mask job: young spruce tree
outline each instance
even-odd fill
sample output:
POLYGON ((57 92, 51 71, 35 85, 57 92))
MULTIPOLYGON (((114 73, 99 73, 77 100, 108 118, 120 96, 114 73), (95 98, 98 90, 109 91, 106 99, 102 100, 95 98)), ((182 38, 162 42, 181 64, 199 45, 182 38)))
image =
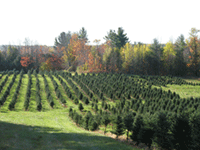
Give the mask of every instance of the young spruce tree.
POLYGON ((134 119, 134 115, 130 113, 128 114, 126 114, 124 118, 124 123, 127 133, 127 140, 128 142, 129 130, 130 132, 133 126, 134 119))
POLYGON ((106 129, 107 125, 111 122, 111 120, 108 115, 109 114, 105 114, 102 118, 101 122, 102 120, 102 122, 105 126, 104 135, 106 133, 106 129))
POLYGON ((111 133, 115 134, 117 139, 119 138, 117 137, 124 134, 124 126, 123 121, 120 115, 117 115, 115 122, 115 126, 112 132, 111 130, 111 133))

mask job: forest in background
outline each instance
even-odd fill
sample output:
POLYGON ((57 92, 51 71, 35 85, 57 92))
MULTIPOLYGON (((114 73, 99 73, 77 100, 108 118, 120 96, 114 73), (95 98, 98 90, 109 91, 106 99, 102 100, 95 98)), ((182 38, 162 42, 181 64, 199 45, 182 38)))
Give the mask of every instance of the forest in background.
POLYGON ((100 45, 100 40, 95 40, 96 45, 88 45, 89 41, 87 37, 87 32, 83 26, 79 32, 75 33, 67 32, 69 33, 62 32, 59 36, 55 38, 55 42, 53 47, 30 44, 30 40, 26 38, 24 42, 25 46, 15 46, 11 45, 7 46, 3 46, 0 52, 0 71, 9 70, 19 70, 23 69, 26 72, 31 69, 36 69, 38 72, 46 70, 48 71, 63 70, 82 72, 106 72, 119 73, 143 75, 162 75, 185 76, 199 76, 200 70, 200 39, 197 35, 200 31, 195 28, 191 28, 189 38, 187 39, 181 34, 174 43, 170 41, 165 44, 160 44, 158 40, 154 39, 152 44, 145 44, 140 42, 132 44, 121 26, 119 27, 117 32, 110 30, 104 38, 106 42, 100 45))

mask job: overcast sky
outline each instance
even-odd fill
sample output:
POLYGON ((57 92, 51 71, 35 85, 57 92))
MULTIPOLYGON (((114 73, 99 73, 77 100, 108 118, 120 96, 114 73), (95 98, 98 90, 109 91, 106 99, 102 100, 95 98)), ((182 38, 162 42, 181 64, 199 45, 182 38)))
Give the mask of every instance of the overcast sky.
POLYGON ((22 44, 27 36, 34 44, 36 40, 39 45, 53 46, 54 44, 55 37, 58 37, 61 32, 78 32, 83 26, 87 30, 88 38, 91 44, 95 44, 92 42, 96 39, 100 39, 102 43, 106 41, 102 38, 106 36, 110 29, 117 31, 118 27, 122 27, 127 35, 131 43, 137 42, 148 43, 153 43, 153 39, 157 38, 160 43, 167 43, 171 38, 174 42, 182 33, 187 39, 189 36, 189 30, 193 27, 200 29, 200 16, 199 18, 200 10, 200 0, 46 0, 0 0, 0 45, 5 45, 9 44, 16 45, 22 44))

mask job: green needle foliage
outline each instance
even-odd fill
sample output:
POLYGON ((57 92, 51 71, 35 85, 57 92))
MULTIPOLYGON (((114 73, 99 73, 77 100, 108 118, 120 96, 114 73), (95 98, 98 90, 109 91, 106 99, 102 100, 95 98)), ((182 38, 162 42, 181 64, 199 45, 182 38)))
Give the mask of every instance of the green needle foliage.
POLYGON ((170 149, 172 149, 173 146, 171 142, 171 135, 169 133, 171 125, 171 124, 168 119, 168 116, 166 111, 160 111, 162 112, 157 112, 153 115, 155 115, 157 119, 156 119, 154 128, 155 132, 156 139, 153 140, 157 143, 157 144, 163 148, 170 149))
POLYGON ((143 117, 139 114, 137 114, 134 120, 132 131, 132 135, 130 137, 132 140, 137 142, 138 145, 139 143, 138 136, 139 132, 142 127, 143 125, 144 127, 143 117))
POLYGON ((78 107, 81 112, 84 108, 82 104, 82 102, 81 104, 80 102, 78 107))
POLYGON ((116 119, 115 120, 115 126, 113 130, 113 131, 110 132, 116 135, 116 139, 118 139, 118 135, 119 136, 124 134, 124 126, 123 121, 120 115, 117 115, 116 119))
POLYGON ((126 114, 124 118, 124 123, 125 127, 127 130, 127 140, 128 142, 129 130, 130 132, 133 126, 134 118, 133 114, 129 113, 130 114, 126 114))
POLYGON ((180 114, 177 114, 175 118, 173 119, 175 119, 175 123, 172 128, 172 132, 171 130, 174 140, 173 138, 173 143, 175 147, 177 150, 186 149, 190 149, 192 139, 191 134, 192 136, 192 130, 190 124, 189 125, 188 115, 187 115, 184 113, 180 114))
POLYGON ((106 125, 105 126, 104 135, 106 133, 106 129, 107 125, 111 122, 111 120, 108 115, 107 113, 103 115, 105 116, 102 117, 102 124, 106 125))

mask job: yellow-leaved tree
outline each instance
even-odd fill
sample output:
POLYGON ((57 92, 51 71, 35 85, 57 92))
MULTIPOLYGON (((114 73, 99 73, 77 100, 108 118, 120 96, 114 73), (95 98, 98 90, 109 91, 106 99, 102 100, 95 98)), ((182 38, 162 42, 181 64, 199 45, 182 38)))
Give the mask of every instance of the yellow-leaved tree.
POLYGON ((176 53, 174 47, 174 46, 171 41, 169 41, 164 48, 163 53, 163 58, 162 58, 164 65, 165 74, 172 74, 173 70, 173 67, 176 53))
POLYGON ((127 43, 126 43, 124 47, 121 48, 120 53, 122 57, 123 62, 122 64, 122 68, 123 72, 128 73, 130 72, 131 60, 133 58, 134 54, 134 50, 131 44, 129 42, 127 43))

